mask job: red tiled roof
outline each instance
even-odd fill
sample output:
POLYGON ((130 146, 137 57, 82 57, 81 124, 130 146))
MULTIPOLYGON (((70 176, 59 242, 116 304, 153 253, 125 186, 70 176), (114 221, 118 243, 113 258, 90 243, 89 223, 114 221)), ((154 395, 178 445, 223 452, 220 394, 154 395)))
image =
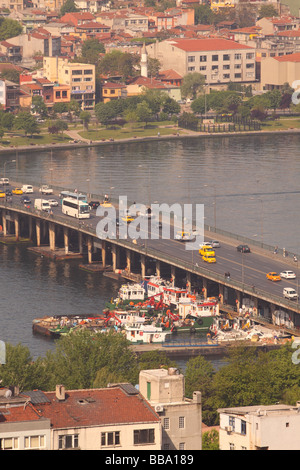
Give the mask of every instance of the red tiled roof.
POLYGON ((111 82, 107 82, 102 85, 102 88, 119 89, 117 88, 126 88, 126 85, 118 83, 111 82))
POLYGON ((35 421, 40 419, 40 417, 36 411, 31 404, 24 406, 24 403, 22 403, 18 406, 12 406, 8 408, 2 409, 0 411, 0 423, 9 423, 18 422, 31 421, 35 421))
POLYGON ((172 69, 170 69, 168 70, 160 71, 159 74, 159 78, 162 80, 179 80, 183 78, 182 76, 177 73, 177 72, 172 69))
POLYGON ((282 36, 291 37, 300 37, 300 29, 296 30, 281 31, 277 33, 277 36, 281 36, 282 38, 282 36))
POLYGON ((292 54, 289 54, 281 56, 277 56, 273 58, 280 62, 300 62, 300 53, 296 53, 292 54))
POLYGON ((104 389, 78 390, 66 391, 66 399, 62 401, 57 401, 55 392, 43 392, 51 403, 39 404, 36 407, 40 415, 45 418, 49 418, 53 428, 65 428, 72 427, 106 425, 120 423, 118 424, 149 422, 159 422, 159 418, 149 405, 145 402, 140 394, 129 395, 119 387, 113 387, 104 389))
POLYGON ((231 40, 223 39, 218 39, 205 38, 201 39, 172 39, 167 41, 175 45, 174 46, 187 52, 204 51, 232 50, 245 49, 251 49, 250 47, 231 40))

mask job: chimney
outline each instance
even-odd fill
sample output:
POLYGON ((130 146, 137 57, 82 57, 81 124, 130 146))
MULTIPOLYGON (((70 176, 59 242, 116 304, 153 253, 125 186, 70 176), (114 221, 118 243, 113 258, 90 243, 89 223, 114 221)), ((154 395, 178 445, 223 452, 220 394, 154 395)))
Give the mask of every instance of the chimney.
POLYGON ((194 391, 193 394, 193 402, 197 404, 201 404, 201 392, 199 391, 194 391))
POLYGON ((58 401, 64 401, 65 399, 65 386, 63 385, 56 385, 56 397, 58 401))

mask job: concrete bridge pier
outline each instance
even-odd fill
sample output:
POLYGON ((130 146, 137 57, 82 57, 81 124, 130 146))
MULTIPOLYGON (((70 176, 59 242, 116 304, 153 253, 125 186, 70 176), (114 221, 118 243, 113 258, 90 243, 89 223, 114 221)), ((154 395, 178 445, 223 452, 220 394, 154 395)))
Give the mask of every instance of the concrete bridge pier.
POLYGON ((36 219, 36 239, 37 247, 40 247, 41 245, 41 221, 40 219, 36 219))
POLYGON ((192 276, 191 272, 186 272, 187 284, 187 286, 186 286, 189 292, 191 292, 192 286, 192 276))
POLYGON ((176 284, 176 267, 171 265, 171 281, 174 287, 176 284))
POLYGON ((143 279, 145 278, 146 274, 146 259, 145 255, 141 255, 141 275, 143 279))
POLYGON ((55 224, 53 222, 49 222, 49 228, 48 226, 49 234, 49 241, 50 249, 51 251, 55 251, 55 224))
MULTIPOLYGON (((69 252, 69 231, 67 227, 63 227, 64 244, 65 254, 67 255, 69 252)), ((80 235, 80 232, 79 233, 80 235)), ((80 252, 80 249, 79 250, 80 252)))
POLYGON ((131 250, 127 249, 126 250, 126 268, 128 273, 131 273, 131 250))
POLYGON ((224 304, 224 285, 219 283, 218 286, 219 284, 219 300, 220 304, 224 304))
POLYGON ((16 213, 14 213, 13 218, 14 222, 15 236, 17 241, 19 240, 20 234, 20 226, 19 215, 16 213))
POLYGON ((87 244, 88 248, 88 262, 89 264, 92 263, 93 259, 92 260, 93 256, 93 241, 91 236, 88 236, 87 244))
POLYGON ((202 290, 202 294, 205 300, 207 297, 207 280, 206 278, 202 278, 203 286, 202 290))
POLYGON ((156 260, 156 276, 159 276, 160 278, 161 272, 161 264, 159 260, 156 260))
POLYGON ((116 244, 112 244, 112 261, 113 271, 114 271, 119 267, 120 261, 120 252, 119 248, 116 244))
POLYGON ((106 266, 106 241, 104 240, 103 239, 101 243, 102 246, 101 250, 102 254, 101 252, 102 258, 102 265, 104 269, 106 266))
POLYGON ((4 209, 2 212, 2 229, 5 237, 7 234, 7 225, 6 212, 4 209))

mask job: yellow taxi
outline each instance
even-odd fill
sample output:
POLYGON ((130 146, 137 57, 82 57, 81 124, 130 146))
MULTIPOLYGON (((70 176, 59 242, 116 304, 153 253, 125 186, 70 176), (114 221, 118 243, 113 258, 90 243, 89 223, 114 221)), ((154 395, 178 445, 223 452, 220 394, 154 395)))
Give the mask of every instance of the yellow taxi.
POLYGON ((127 223, 129 223, 133 221, 135 219, 131 216, 127 215, 123 217, 122 216, 122 220, 127 223))
POLYGON ((213 246, 205 245, 203 246, 201 246, 199 250, 199 253, 202 257, 209 253, 211 255, 215 256, 215 252, 212 247, 213 246))
POLYGON ((207 253, 203 256, 202 257, 203 261, 210 263, 216 263, 216 260, 215 255, 209 252, 207 253))
POLYGON ((12 193, 18 195, 22 195, 23 193, 22 189, 20 188, 16 188, 12 190, 12 193))
POLYGON ((280 275, 278 273, 274 272, 270 272, 266 274, 267 279, 268 279, 272 281, 280 281, 281 279, 280 275))
POLYGON ((2 191, 0 191, 0 198, 5 198, 6 197, 6 193, 2 191))

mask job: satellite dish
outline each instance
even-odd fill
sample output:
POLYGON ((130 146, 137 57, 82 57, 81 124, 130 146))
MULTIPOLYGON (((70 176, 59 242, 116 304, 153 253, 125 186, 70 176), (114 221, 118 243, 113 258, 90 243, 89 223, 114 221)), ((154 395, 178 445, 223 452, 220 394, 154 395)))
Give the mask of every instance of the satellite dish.
POLYGON ((12 391, 8 389, 5 393, 5 398, 10 398, 12 395, 12 391))

